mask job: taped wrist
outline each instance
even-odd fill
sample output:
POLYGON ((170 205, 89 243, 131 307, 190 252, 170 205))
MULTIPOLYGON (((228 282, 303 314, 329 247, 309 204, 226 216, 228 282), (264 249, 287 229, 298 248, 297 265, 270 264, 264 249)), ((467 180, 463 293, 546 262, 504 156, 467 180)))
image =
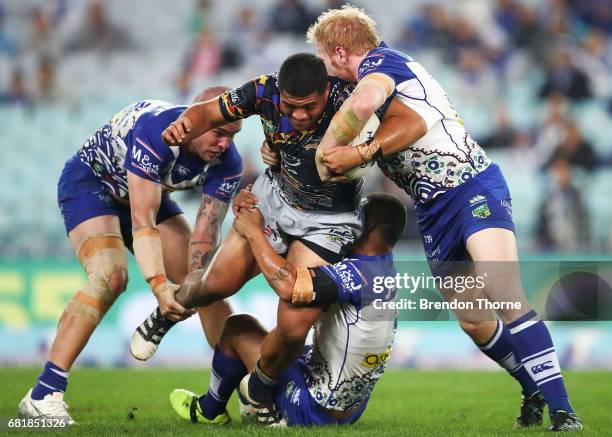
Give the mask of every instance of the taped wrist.
POLYGON ((138 229, 133 232, 133 244, 134 254, 141 271, 145 279, 154 293, 159 292, 165 284, 167 279, 163 262, 163 255, 162 244, 159 231, 156 227, 151 226, 138 229))
POLYGON ((363 143, 356 146, 357 151, 359 154, 363 165, 373 161, 377 160, 383 157, 383 155, 380 142, 375 138, 371 138, 371 139, 363 143))
POLYGON ((298 268, 295 275, 297 275, 292 297, 292 303, 295 304, 318 306, 324 304, 328 304, 338 302, 338 287, 334 280, 320 268, 298 268))

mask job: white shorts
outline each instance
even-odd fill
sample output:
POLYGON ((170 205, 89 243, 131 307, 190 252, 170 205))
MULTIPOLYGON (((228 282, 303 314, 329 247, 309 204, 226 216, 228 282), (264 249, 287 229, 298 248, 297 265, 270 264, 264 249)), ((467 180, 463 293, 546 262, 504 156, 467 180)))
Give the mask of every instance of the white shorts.
POLYGON ((264 232, 275 251, 281 254, 286 253, 292 241, 299 240, 323 259, 330 263, 336 263, 343 259, 352 245, 361 234, 362 230, 362 210, 360 206, 356 211, 333 213, 335 212, 304 211, 291 206, 280 196, 273 176, 265 171, 254 183, 252 191, 258 198, 258 206, 264 218, 264 232))

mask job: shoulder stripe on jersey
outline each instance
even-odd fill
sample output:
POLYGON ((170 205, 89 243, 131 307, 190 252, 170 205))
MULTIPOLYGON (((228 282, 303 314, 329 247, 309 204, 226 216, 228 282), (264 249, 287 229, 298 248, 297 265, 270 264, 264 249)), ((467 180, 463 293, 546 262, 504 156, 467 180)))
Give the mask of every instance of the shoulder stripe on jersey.
POLYGON ((137 143, 138 142, 144 147, 151 153, 159 160, 162 161, 162 159, 154 150, 138 137, 136 139, 137 143))

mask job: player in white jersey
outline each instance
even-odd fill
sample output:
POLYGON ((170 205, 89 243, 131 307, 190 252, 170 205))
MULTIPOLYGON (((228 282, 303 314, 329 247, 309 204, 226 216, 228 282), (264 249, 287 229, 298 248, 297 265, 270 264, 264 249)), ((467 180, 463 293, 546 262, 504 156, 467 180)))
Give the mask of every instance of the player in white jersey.
MULTIPOLYGON (((487 261, 499 262, 494 275, 490 274, 484 291, 487 299, 494 302, 511 301, 520 304, 497 312, 500 320, 494 320, 492 313, 488 320, 460 317, 461 326, 487 355, 507 370, 522 384, 524 400, 517 426, 541 425, 543 400, 548 404, 552 430, 582 430, 582 424, 570 405, 550 334, 526 299, 520 281, 514 227, 511 217, 511 200, 507 185, 498 166, 491 162, 477 143, 472 140, 441 86, 421 65, 405 54, 389 48, 381 40, 374 21, 360 9, 346 5, 342 8, 324 12, 308 32, 308 39, 315 44, 318 56, 325 62, 328 72, 358 85, 333 118, 317 151, 322 179, 331 180, 351 168, 376 160, 385 174, 414 199, 425 250, 434 274, 449 267, 448 262, 471 260, 480 275, 487 261), (345 146, 358 134, 377 108, 392 94, 411 111, 400 123, 411 128, 412 138, 403 144, 398 141, 381 142, 378 138, 389 130, 379 129, 373 140, 354 148, 345 146)), ((453 290, 441 290, 449 297, 453 290)))
MULTIPOLYGON (((126 248, 132 251, 141 270, 159 304, 158 312, 174 322, 194 314, 175 300, 176 285, 192 270, 206 267, 220 241, 221 224, 242 175, 242 160, 232 140, 241 127, 240 122, 228 123, 194 139, 181 147, 170 147, 161 140, 161 132, 184 111, 186 107, 155 100, 144 100, 124 108, 90 136, 74 156, 66 163, 58 184, 58 201, 68 236, 87 275, 87 282, 73 297, 60 318, 56 335, 49 352, 48 360, 36 383, 19 404, 19 415, 31 417, 49 417, 73 423, 63 399, 67 387, 69 371, 104 316, 125 289, 128 282, 126 248), (168 196, 171 191, 189 189, 201 186, 202 199, 193 234, 189 223, 178 205, 168 196)), ((231 312, 229 305, 222 301, 200 312, 206 314, 203 326, 211 344, 215 342, 226 318, 231 312)), ((196 100, 207 100, 225 91, 222 86, 206 90, 196 100)))
MULTIPOLYGON (((286 260, 276 253, 264 234, 263 217, 257 208, 243 208, 234 221, 234 229, 246 240, 262 272, 281 300, 281 304, 292 308, 284 314, 297 322, 294 340, 300 343, 299 355, 275 382, 262 372, 261 366, 274 357, 265 340, 277 330, 268 334, 255 318, 244 314, 230 316, 215 350, 209 390, 203 397, 182 389, 174 390, 170 397, 173 408, 182 418, 200 423, 223 424, 229 421, 226 404, 239 383, 243 409, 252 408, 259 421, 269 425, 322 425, 354 423, 365 410, 375 385, 383 373, 391 351, 396 328, 396 311, 375 310, 376 306, 395 299, 395 288, 378 290, 376 278, 396 276, 391 250, 403 232, 406 216, 404 207, 398 199, 386 194, 371 194, 364 201, 364 232, 347 258, 333 265, 310 268, 296 268, 287 265, 286 260), (312 347, 303 347, 306 335, 314 323, 314 331, 312 347), (261 384, 267 384, 263 389, 264 401, 256 397, 262 393, 261 384)), ((242 192, 238 197, 249 193, 242 192)))

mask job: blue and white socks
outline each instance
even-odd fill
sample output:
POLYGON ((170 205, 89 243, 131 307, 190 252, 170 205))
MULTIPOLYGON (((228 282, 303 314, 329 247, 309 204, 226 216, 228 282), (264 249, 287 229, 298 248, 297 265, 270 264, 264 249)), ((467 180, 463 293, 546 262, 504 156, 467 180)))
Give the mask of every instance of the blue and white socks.
POLYGON ((526 315, 507 325, 513 340, 516 351, 525 369, 536 383, 548 405, 550 415, 558 410, 564 410, 569 413, 573 413, 564 384, 560 367, 549 331, 544 323, 536 318, 538 313, 531 311, 526 315))
POLYGON ((528 397, 540 390, 516 355, 512 337, 508 328, 498 319, 495 332, 489 340, 484 344, 477 345, 483 353, 496 362, 520 383, 523 393, 528 397))
POLYGON ((224 412, 232 393, 238 386, 242 378, 247 374, 247 370, 240 359, 229 357, 223 353, 216 347, 213 357, 211 375, 209 387, 207 394, 199 398, 200 409, 205 417, 211 420, 224 412))
POLYGON ((55 392, 59 392, 64 393, 66 390, 68 382, 68 376, 69 372, 57 366, 51 362, 47 361, 42 372, 39 376, 37 383, 34 387, 31 395, 33 400, 42 400, 46 396, 55 392))

